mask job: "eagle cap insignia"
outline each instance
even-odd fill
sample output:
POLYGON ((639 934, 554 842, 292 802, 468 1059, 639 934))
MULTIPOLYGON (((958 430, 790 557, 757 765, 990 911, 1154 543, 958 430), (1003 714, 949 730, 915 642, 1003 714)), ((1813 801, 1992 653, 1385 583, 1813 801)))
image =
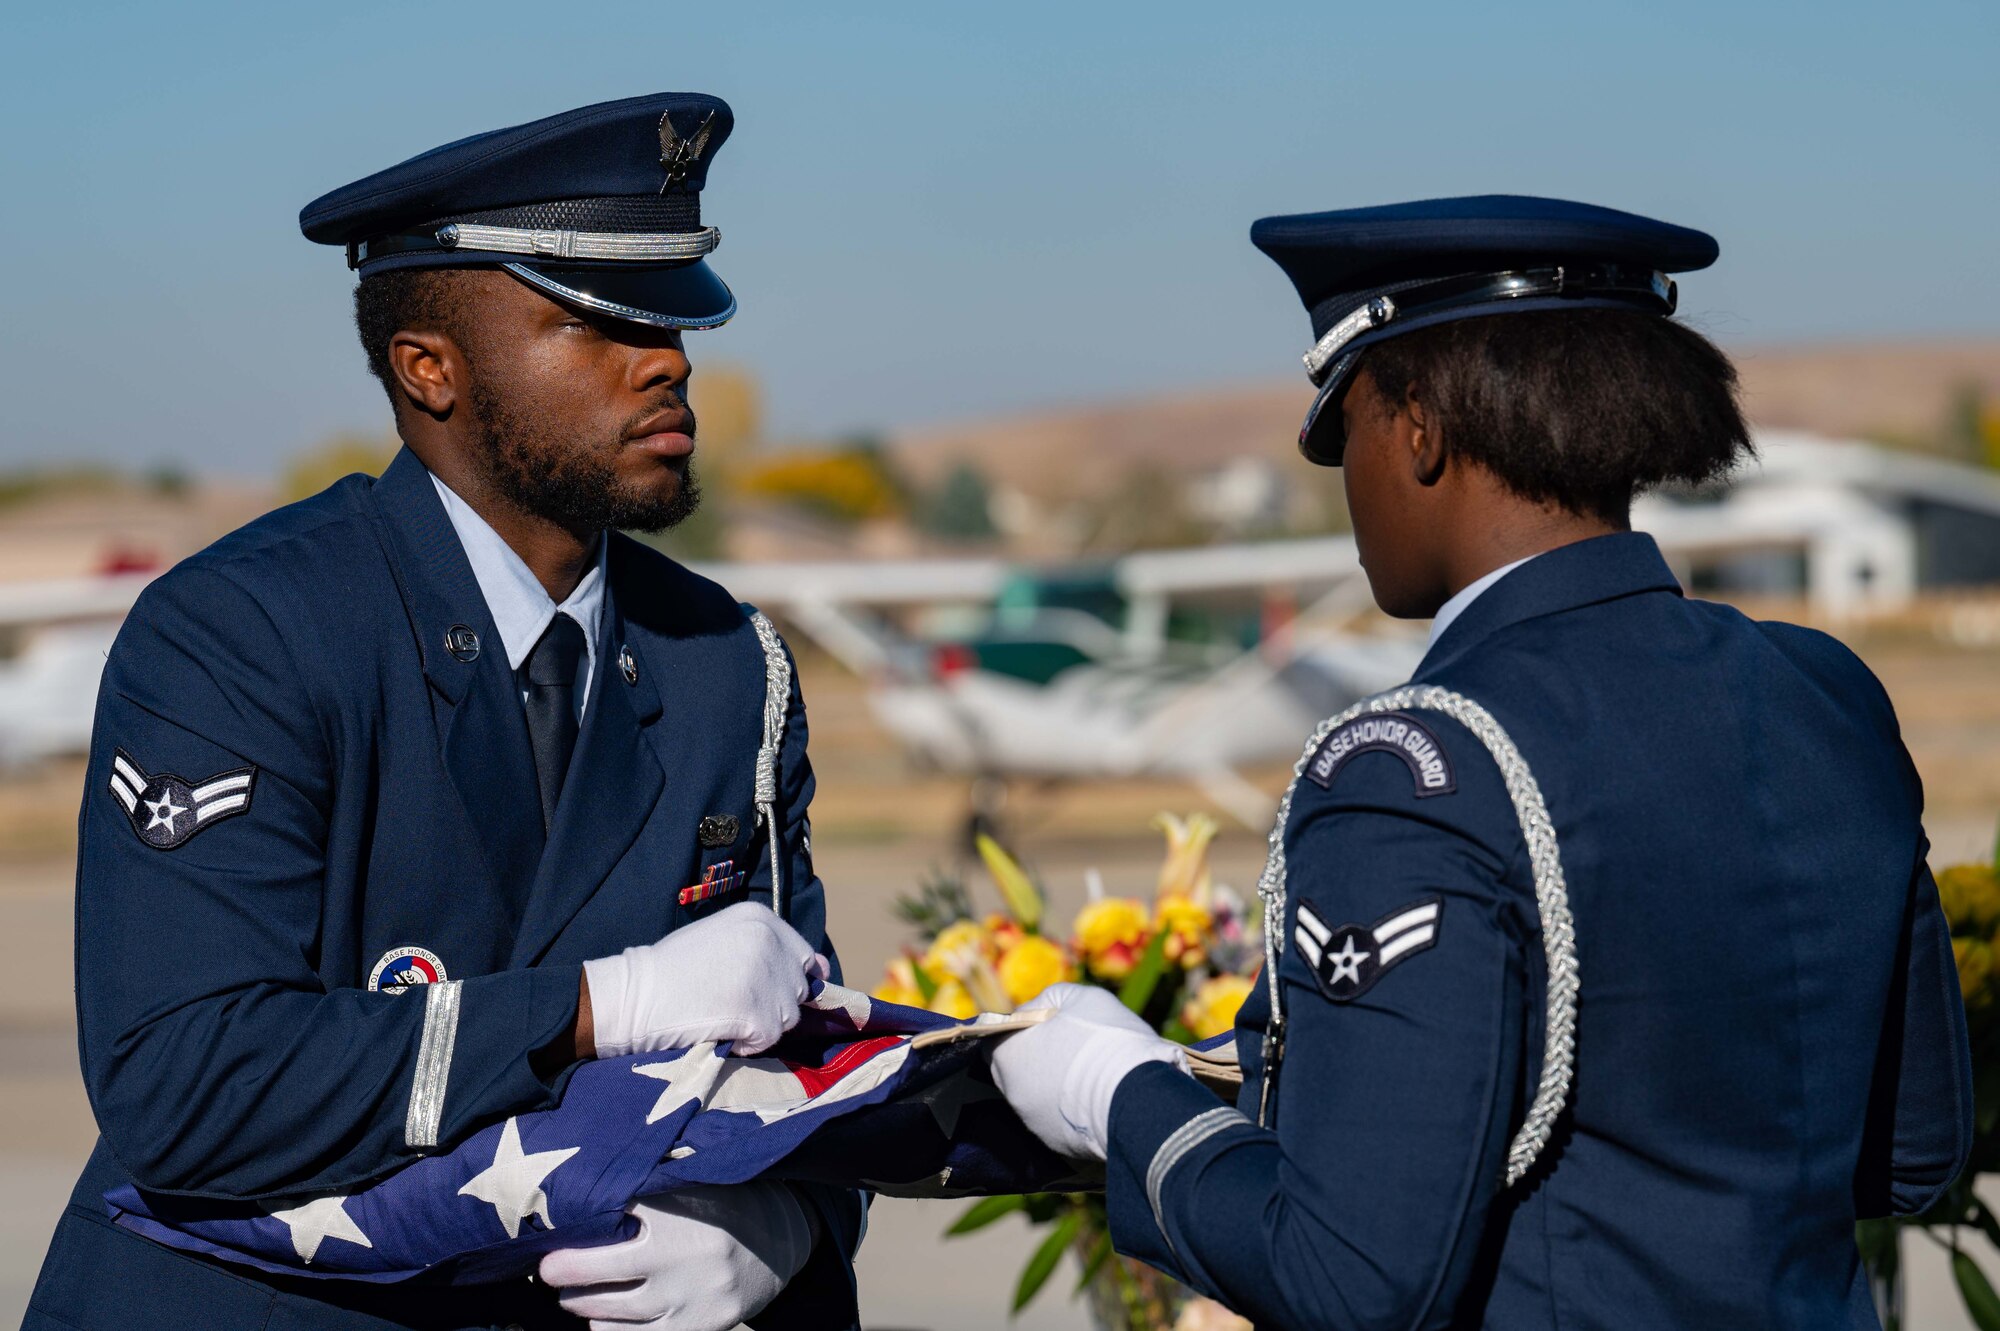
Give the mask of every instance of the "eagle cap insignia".
POLYGON ((660 192, 664 195, 670 188, 680 185, 698 162, 709 143, 716 114, 711 110, 691 136, 682 137, 673 126, 670 112, 663 113, 659 123, 660 165, 666 174, 660 192))

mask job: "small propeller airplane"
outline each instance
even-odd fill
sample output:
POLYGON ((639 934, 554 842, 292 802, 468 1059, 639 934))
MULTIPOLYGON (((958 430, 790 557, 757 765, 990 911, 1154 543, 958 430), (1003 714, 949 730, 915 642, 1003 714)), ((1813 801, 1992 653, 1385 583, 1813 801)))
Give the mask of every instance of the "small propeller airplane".
MULTIPOLYGON (((873 716, 915 763, 970 781, 973 825, 993 818, 1010 784, 1164 775, 1191 781, 1226 813, 1262 831, 1275 802, 1242 774, 1248 767, 1292 760, 1316 723, 1362 697, 1408 680, 1422 656, 1422 626, 1392 623, 1373 611, 1352 538, 1337 536, 1135 553, 1099 562, 1036 566, 986 558, 697 565, 699 570, 780 619, 864 680, 873 716)), ((1910 499, 1972 506, 2000 517, 2000 481, 1963 467, 1888 454, 1865 444, 1765 435, 1760 466, 1722 498, 1646 497, 1634 509, 1635 526, 1652 533, 1689 586, 1728 588, 1744 575, 1796 569, 1776 579, 1830 618, 1906 603, 1917 589, 1914 529, 1896 505, 1910 499)), ((105 653, 148 572, 0 585, 0 767, 85 750, 105 653)))

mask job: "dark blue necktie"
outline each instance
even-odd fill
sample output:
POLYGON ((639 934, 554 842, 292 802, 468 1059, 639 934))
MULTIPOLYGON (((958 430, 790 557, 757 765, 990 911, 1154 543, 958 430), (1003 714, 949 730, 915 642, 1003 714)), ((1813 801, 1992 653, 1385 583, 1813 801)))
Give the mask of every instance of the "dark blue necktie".
POLYGON ((520 669, 524 706, 538 782, 545 832, 551 827, 579 730, 574 698, 578 666, 585 653, 585 636, 581 627, 566 614, 557 613, 520 669))

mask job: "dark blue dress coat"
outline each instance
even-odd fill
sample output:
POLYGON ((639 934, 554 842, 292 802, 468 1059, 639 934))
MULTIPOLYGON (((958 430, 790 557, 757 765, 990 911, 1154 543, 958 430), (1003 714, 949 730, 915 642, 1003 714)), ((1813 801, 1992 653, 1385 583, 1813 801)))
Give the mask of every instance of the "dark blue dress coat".
MULTIPOLYGON (((558 1098, 569 1069, 555 1056, 575 1020, 580 963, 657 937, 739 900, 770 897, 770 843, 753 810, 753 768, 762 738, 767 662, 746 610, 719 587, 636 542, 613 535, 593 692, 555 818, 545 835, 520 696, 476 581, 426 470, 405 451, 378 481, 357 475, 232 534, 148 586, 122 629, 104 674, 81 818, 77 911, 77 994, 82 1070, 101 1136, 52 1241, 25 1325, 36 1330, 577 1326, 539 1284, 450 1289, 275 1278, 172 1252, 110 1224, 101 1197, 120 1183, 193 1198, 274 1199, 362 1185, 504 1116, 546 1107, 558 1098), (680 892, 726 860, 748 873, 740 890, 682 904, 680 892), (428 978, 410 958, 428 955, 441 983, 392 986, 395 977, 428 978)), ((863 1222, 859 1193, 811 1191, 823 1238, 809 1265, 758 1326, 844 1329, 856 1321, 850 1258, 863 1222)), ((779 770, 778 818, 789 922, 828 955, 822 887, 811 869, 806 714, 794 682, 779 770)))
MULTIPOLYGON (((1435 710, 1402 713, 1415 728, 1335 732, 1301 779, 1284 834, 1290 878, 1277 981, 1290 1022, 1269 1127, 1259 1127, 1165 1064, 1139 1068, 1119 1087, 1112 1110, 1108 1197, 1118 1247, 1183 1275, 1266 1327, 1334 1330, 1734 1328, 1795 1331, 1877 1327, 1852 1235, 1855 1218, 1924 1208, 1962 1168, 1972 1131, 1968 1047, 1947 928, 1927 866, 1920 788, 1883 688, 1852 654, 1829 636, 1685 598, 1650 537, 1621 533, 1550 551, 1495 582, 1433 645, 1413 682, 1450 689, 1485 707, 1514 740, 1538 783, 1558 838, 1580 964, 1573 1089, 1540 1160, 1515 1187, 1504 1187, 1507 1147, 1533 1094, 1543 1054, 1544 953, 1527 845, 1496 760, 1468 728, 1435 710)), ((1238 1021, 1247 1112, 1256 1116, 1267 993, 1262 984, 1238 1021)))

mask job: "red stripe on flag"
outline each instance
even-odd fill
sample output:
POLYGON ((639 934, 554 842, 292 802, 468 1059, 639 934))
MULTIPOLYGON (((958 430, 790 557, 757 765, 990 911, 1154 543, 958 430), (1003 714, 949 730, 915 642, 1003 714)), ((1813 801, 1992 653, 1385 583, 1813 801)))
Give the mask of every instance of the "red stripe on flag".
POLYGON ((909 1037, 895 1036, 882 1036, 847 1044, 834 1053, 825 1064, 817 1066, 804 1065, 788 1060, 781 1060, 786 1068, 795 1074, 810 1098, 815 1098, 875 1055, 904 1041, 909 1037))

